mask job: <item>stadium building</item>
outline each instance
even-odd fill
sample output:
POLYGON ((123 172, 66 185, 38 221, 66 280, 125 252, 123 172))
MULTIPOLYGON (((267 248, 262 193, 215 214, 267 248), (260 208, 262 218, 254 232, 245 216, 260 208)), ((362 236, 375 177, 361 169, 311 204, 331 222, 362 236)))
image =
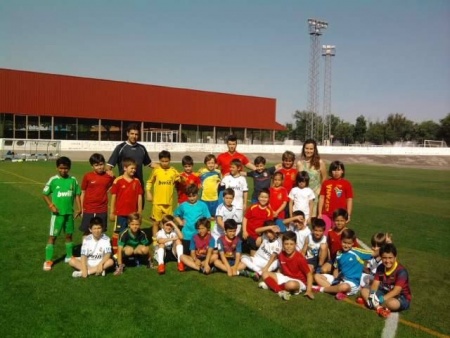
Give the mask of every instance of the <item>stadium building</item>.
POLYGON ((227 134, 234 133, 244 143, 250 144, 270 142, 274 141, 275 131, 284 130, 284 126, 276 122, 276 100, 272 98, 257 97, 125 82, 6 69, 0 69, 0 138, 48 140, 83 140, 118 141, 125 138, 127 125, 132 122, 140 123, 143 142, 182 142, 221 143, 227 134))

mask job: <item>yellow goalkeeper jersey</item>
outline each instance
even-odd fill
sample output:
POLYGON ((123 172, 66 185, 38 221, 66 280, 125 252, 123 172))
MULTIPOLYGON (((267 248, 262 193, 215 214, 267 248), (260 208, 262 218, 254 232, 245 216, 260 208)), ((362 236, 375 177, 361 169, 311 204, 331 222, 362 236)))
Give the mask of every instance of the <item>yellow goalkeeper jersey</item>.
POLYGON ((146 191, 152 191, 153 197, 153 204, 172 205, 174 192, 175 182, 180 181, 180 175, 178 171, 172 167, 167 168, 169 169, 157 168, 153 169, 153 171, 150 177, 147 181, 146 186, 146 191))

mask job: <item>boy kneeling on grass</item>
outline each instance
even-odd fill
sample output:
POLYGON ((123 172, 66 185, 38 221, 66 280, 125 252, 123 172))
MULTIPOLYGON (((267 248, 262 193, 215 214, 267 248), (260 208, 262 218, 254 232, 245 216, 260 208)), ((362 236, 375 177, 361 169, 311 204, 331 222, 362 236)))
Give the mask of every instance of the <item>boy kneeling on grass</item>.
POLYGON ((361 295, 366 302, 369 308, 374 309, 381 317, 388 317, 391 311, 400 311, 409 309, 411 298, 411 293, 409 285, 409 278, 407 270, 397 262, 397 250, 393 243, 387 243, 380 248, 380 255, 382 263, 378 268, 370 289, 364 287, 361 291, 361 295))
POLYGON ((283 300, 289 300, 292 294, 296 295, 304 291, 306 291, 304 295, 310 299, 315 299, 312 291, 313 275, 306 259, 301 252, 296 251, 296 234, 291 231, 287 231, 282 236, 282 252, 278 255, 278 259, 280 268, 280 272, 271 272, 265 271, 262 276, 264 281, 260 283, 259 287, 265 289, 269 288, 278 294, 283 300))
POLYGON ((81 257, 72 257, 69 263, 72 267, 76 269, 71 276, 76 277, 81 277, 85 278, 89 275, 105 276, 105 272, 108 268, 112 267, 114 263, 111 257, 112 248, 111 247, 110 239, 107 235, 103 233, 104 226, 103 225, 103 220, 99 217, 92 217, 89 226, 90 235, 86 236, 83 240, 81 250, 81 257))

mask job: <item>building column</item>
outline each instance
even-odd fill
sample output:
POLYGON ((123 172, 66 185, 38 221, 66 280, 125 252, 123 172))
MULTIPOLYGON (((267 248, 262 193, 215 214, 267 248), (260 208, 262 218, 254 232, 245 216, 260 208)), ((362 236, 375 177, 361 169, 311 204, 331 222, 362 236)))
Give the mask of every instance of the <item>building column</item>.
POLYGON ((247 128, 244 128, 244 144, 246 144, 247 136, 247 128))
POLYGON ((38 117, 38 139, 42 138, 40 136, 41 124, 40 120, 41 116, 39 114, 38 117))
POLYGON ((181 141, 182 143, 182 124, 179 124, 178 139, 179 144, 181 141))
POLYGON ((99 119, 98 122, 98 141, 101 141, 101 127, 102 129, 101 119, 99 119))
POLYGON ((25 137, 25 139, 28 139, 28 127, 29 129, 28 122, 28 115, 26 115, 25 118, 25 134, 26 132, 25 137))
POLYGON ((53 141, 54 137, 54 126, 55 128, 54 123, 54 116, 52 116, 51 119, 51 138, 53 141))
POLYGON ((216 127, 217 126, 213 126, 213 139, 214 143, 217 143, 216 127))

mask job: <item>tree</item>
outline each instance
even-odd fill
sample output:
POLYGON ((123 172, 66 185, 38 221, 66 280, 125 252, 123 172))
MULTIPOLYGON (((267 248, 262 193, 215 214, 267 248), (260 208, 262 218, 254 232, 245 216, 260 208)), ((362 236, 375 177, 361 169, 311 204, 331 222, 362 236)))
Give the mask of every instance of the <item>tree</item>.
POLYGON ((381 145, 385 143, 385 131, 386 127, 384 123, 382 122, 377 122, 373 123, 371 122, 366 133, 366 141, 367 141, 376 145, 381 145))
POLYGON ((438 132, 437 135, 440 140, 444 140, 447 144, 448 146, 450 143, 450 112, 446 117, 440 120, 440 122, 441 124, 438 132))
POLYGON ((355 142, 364 143, 367 130, 367 122, 364 116, 360 115, 356 120, 354 131, 354 138, 355 142))
POLYGON ((397 114, 390 114, 387 119, 386 124, 386 129, 385 134, 387 141, 393 143, 397 141, 408 141, 412 139, 414 135, 414 123, 405 117, 401 114, 395 113, 397 114))
POLYGON ((293 139, 303 140, 303 142, 306 138, 306 128, 308 124, 307 122, 309 118, 310 113, 306 111, 296 111, 294 114, 295 123, 295 127, 293 127, 293 135, 296 137, 293 139))
POLYGON ((354 143, 353 134, 354 136, 354 132, 355 126, 347 122, 343 122, 338 125, 337 126, 334 133, 334 138, 335 140, 339 140, 343 145, 354 143))
POLYGON ((291 123, 286 123, 285 128, 286 126, 286 130, 281 131, 277 131, 275 134, 275 139, 278 141, 283 141, 287 139, 296 139, 292 137, 296 136, 294 134, 293 124, 291 123))
POLYGON ((425 121, 415 125, 415 140, 422 145, 424 140, 436 140, 439 138, 438 135, 440 129, 440 125, 435 122, 430 120, 431 121, 425 121))

